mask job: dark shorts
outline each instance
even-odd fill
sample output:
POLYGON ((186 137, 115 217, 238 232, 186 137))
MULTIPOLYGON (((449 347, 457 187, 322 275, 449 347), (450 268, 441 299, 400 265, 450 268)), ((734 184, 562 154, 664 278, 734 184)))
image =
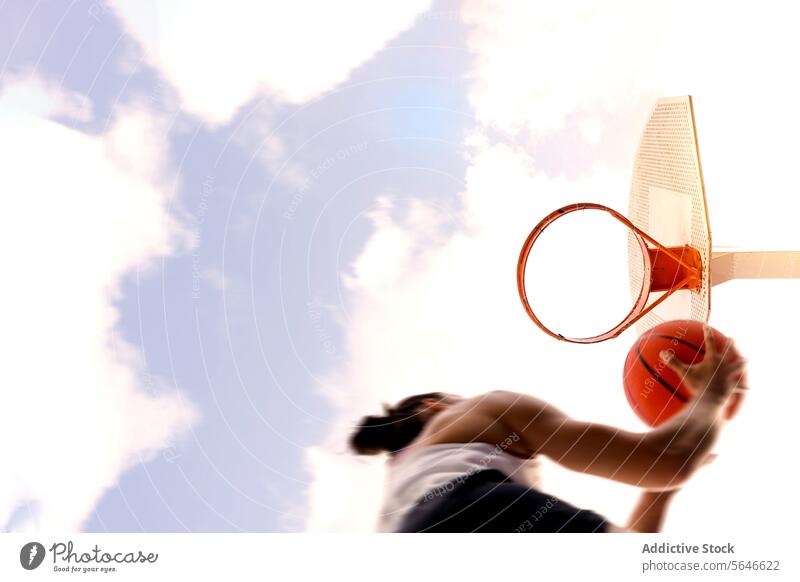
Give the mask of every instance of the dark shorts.
POLYGON ((400 525, 398 532, 502 532, 510 533, 549 532, 605 532, 609 524, 605 518, 591 511, 577 508, 551 495, 512 481, 502 472, 492 469, 481 471, 456 479, 426 494, 406 515, 400 525))

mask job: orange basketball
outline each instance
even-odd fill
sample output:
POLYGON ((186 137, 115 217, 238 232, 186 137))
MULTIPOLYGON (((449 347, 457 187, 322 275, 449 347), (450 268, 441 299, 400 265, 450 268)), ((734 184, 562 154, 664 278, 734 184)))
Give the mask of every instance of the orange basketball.
MULTIPOLYGON (((639 337, 629 352, 624 367, 623 383, 627 399, 637 416, 651 427, 661 424, 679 412, 691 397, 678 374, 668 367, 660 358, 660 351, 668 351, 687 364, 701 362, 705 353, 703 323, 684 319, 666 322, 652 328, 639 337)), ((721 353, 734 349, 733 357, 738 359, 742 356, 736 351, 729 338, 716 329, 711 328, 717 350, 721 353)), ((733 395, 726 409, 726 418, 730 419, 737 413, 742 397, 741 392, 737 391, 733 395)))

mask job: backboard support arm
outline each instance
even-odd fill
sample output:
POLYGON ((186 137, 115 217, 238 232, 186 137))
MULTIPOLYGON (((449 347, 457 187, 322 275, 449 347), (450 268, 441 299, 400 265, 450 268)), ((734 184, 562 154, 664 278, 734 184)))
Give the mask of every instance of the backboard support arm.
POLYGON ((775 279, 800 278, 800 251, 713 251, 710 263, 711 285, 715 286, 734 279, 775 279))

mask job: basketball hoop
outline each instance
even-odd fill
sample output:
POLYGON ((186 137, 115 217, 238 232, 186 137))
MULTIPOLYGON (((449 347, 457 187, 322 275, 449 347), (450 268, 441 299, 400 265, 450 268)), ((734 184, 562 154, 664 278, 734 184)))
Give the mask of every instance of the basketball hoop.
MULTIPOLYGON (((559 209, 544 218, 531 232, 521 250, 517 267, 517 287, 525 310, 536 325, 549 335, 563 341, 587 344, 614 338, 636 322, 640 334, 665 321, 686 319, 707 322, 710 314, 711 287, 735 279, 800 279, 800 251, 777 250, 755 251, 714 249, 713 245, 691 95, 659 99, 650 113, 641 135, 634 162, 629 201, 628 218, 608 207, 594 203, 572 204, 559 209), (592 210, 607 213, 628 228, 629 290, 633 306, 621 322, 608 331, 588 337, 572 337, 585 334, 583 330, 568 334, 558 333, 542 323, 530 304, 525 285, 525 272, 532 247, 544 230, 559 218, 580 210, 592 210)), ((599 244, 611 239, 596 237, 591 248, 576 247, 588 255, 595 254, 597 262, 581 268, 566 260, 544 263, 563 267, 558 276, 566 280, 569 274, 576 274, 585 278, 577 284, 562 284, 560 291, 576 290, 595 302, 584 301, 579 305, 559 301, 570 306, 570 312, 560 314, 558 326, 569 326, 570 320, 585 322, 591 314, 606 315, 596 308, 602 276, 615 277, 604 270, 612 264, 599 244)), ((532 264, 541 280, 549 284, 540 265, 532 264)), ((604 328, 610 324, 605 320, 597 327, 604 328)), ((539 250, 536 259, 548 254, 539 250)), ((547 302, 539 302, 540 311, 547 302)), ((547 245, 543 240, 538 248, 547 245)))
POLYGON ((682 290, 697 291, 702 287, 703 267, 701 253, 696 249, 688 245, 669 247, 663 245, 637 227, 626 217, 609 207, 594 203, 577 203, 562 207, 546 216, 529 234, 521 250, 517 266, 517 287, 524 309, 537 326, 550 336, 563 341, 586 344, 599 342, 616 337, 633 324, 676 292, 682 290), (545 229, 559 219, 571 213, 584 210, 592 210, 606 212, 630 229, 631 235, 641 250, 643 262, 643 273, 641 279, 641 288, 635 293, 633 306, 628 314, 613 328, 603 333, 589 337, 570 337, 553 330, 544 325, 529 303, 525 283, 526 266, 534 244, 545 229), (650 295, 655 292, 664 293, 648 305, 650 295))

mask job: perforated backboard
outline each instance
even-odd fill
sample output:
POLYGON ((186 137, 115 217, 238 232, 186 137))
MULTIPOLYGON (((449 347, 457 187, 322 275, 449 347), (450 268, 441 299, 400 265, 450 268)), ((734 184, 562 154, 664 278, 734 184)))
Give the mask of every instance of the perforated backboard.
MULTIPOLYGON (((774 250, 758 251, 728 250, 713 252, 706 199, 691 96, 659 99, 650 113, 640 139, 634 163, 628 217, 607 206, 593 202, 581 202, 566 205, 548 214, 531 231, 521 248, 516 270, 518 294, 526 313, 542 331, 559 340, 584 344, 596 343, 616 337, 635 324, 640 334, 665 321, 677 319, 688 319, 705 322, 710 316, 710 287, 735 279, 800 279, 800 250, 774 250), (543 323, 529 300, 526 285, 526 269, 532 248, 543 232, 560 218, 584 211, 602 211, 623 224, 629 230, 628 243, 629 282, 633 302, 630 312, 613 327, 588 336, 576 336, 558 331, 549 322, 543 323)), ((565 284, 594 294, 594 286, 591 277, 589 283, 565 284)), ((548 281, 540 266, 533 268, 540 280, 548 281)), ((570 307, 576 304, 557 294, 558 301, 570 307)), ((556 275, 558 282, 565 277, 556 275)))
MULTIPOLYGON (((710 280, 711 236, 691 96, 658 99, 650 114, 641 136, 635 160, 631 187, 628 217, 635 225, 666 246, 690 245, 701 253, 703 269, 701 287, 698 291, 682 290, 676 292, 638 321, 636 325, 640 333, 666 320, 679 319, 708 320, 710 309, 710 280)), ((641 249, 634 236, 630 235, 628 244, 631 290, 635 299, 642 286, 641 249)), ((649 303, 658 298, 662 293, 653 293, 649 303)))

